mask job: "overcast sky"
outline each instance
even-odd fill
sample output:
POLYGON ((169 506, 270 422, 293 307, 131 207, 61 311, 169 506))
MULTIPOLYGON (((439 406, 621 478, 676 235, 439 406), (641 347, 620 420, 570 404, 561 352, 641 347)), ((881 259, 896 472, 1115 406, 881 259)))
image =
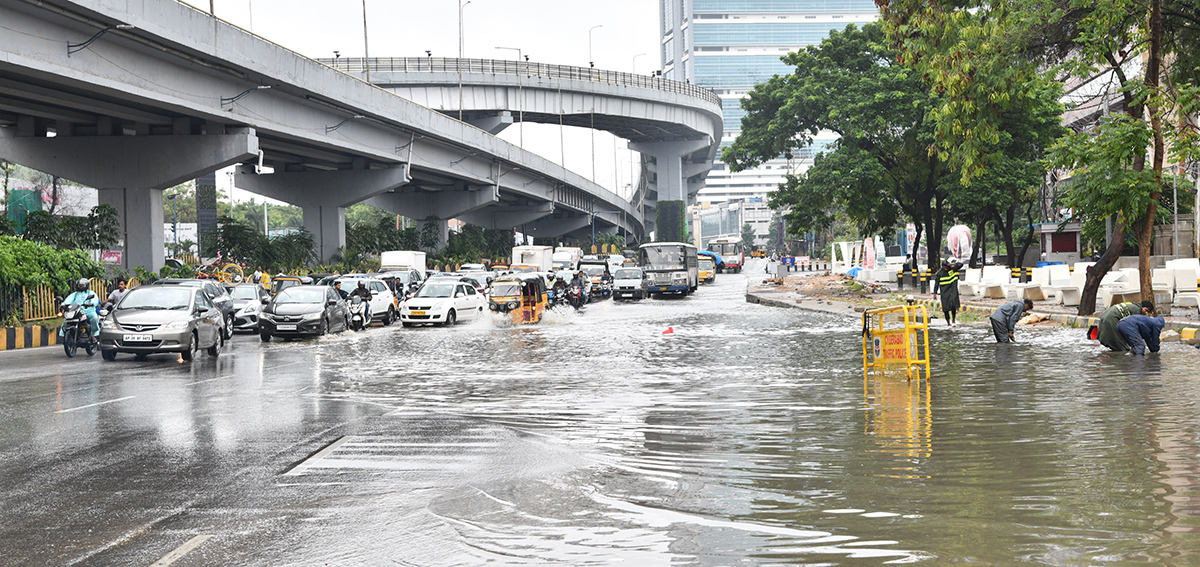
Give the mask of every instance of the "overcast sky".
MULTIPOLYGON (((658 4, 657 0, 472 0, 463 8, 464 56, 470 58, 516 59, 516 52, 494 47, 518 47, 532 62, 586 66, 589 61, 589 30, 594 26, 603 26, 591 32, 591 53, 597 68, 631 72, 635 55, 638 73, 648 73, 659 67, 658 4)), ((338 50, 342 57, 363 57, 363 0, 214 0, 216 16, 311 58, 330 58, 338 50)), ((458 3, 454 0, 366 0, 369 53, 372 57, 424 56, 427 49, 436 57, 458 57, 458 3)), ((595 182, 624 194, 630 181, 630 155, 623 142, 601 132, 596 135, 595 182)), ((593 174, 590 132, 566 128, 566 167, 590 179, 593 174)), ((525 129, 525 147, 556 162, 561 160, 558 126, 529 124, 525 129)), ((517 126, 511 126, 500 137, 515 143, 518 137, 517 126)), ((185 0, 207 12, 209 0, 185 0)))

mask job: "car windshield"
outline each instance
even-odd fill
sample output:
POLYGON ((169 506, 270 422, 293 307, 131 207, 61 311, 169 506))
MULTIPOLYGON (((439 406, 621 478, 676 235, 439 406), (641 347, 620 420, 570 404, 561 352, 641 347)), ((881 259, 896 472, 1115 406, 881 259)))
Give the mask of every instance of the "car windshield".
POLYGON ((570 269, 572 262, 569 260, 562 260, 560 261, 555 261, 552 263, 554 267, 559 270, 563 270, 570 269))
POLYGON ((258 297, 258 293, 254 286, 238 286, 233 289, 231 296, 235 300, 253 300, 258 297))
POLYGON ((536 267, 532 266, 515 266, 510 270, 515 273, 531 273, 536 271, 536 267))
POLYGON ((603 275, 606 269, 602 266, 597 266, 591 265, 581 267, 581 270, 585 272, 589 276, 597 277, 603 275))
POLYGON ((620 269, 615 272, 615 279, 641 279, 641 271, 636 269, 620 269))
POLYGON ((430 283, 421 288, 416 295, 416 297, 429 298, 447 298, 452 296, 455 288, 455 284, 447 283, 430 283))
POLYGON ((169 287, 149 286, 143 286, 128 291, 118 305, 117 310, 183 310, 189 307, 194 292, 190 289, 182 289, 169 287))
POLYGON ((465 277, 471 278, 473 280, 479 285, 487 286, 488 280, 494 276, 490 273, 484 272, 479 272, 477 273, 471 273, 465 274, 465 277))
POLYGON ((501 283, 493 284, 492 291, 492 297, 505 296, 513 296, 520 295, 520 288, 518 284, 513 282, 503 282, 501 283))
POLYGON ((702 270, 714 270, 714 263, 709 259, 700 259, 698 263, 698 268, 702 270))
POLYGON ((275 299, 275 304, 323 303, 326 297, 326 288, 314 286, 292 286, 278 294, 275 299))

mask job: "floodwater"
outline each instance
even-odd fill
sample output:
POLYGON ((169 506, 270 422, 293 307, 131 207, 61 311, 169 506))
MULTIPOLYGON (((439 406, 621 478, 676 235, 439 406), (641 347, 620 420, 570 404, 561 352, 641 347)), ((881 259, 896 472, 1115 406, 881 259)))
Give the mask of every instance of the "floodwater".
MULTIPOLYGON (((132 478, 89 491, 88 505, 130 525, 58 555, 43 549, 25 555, 67 564, 147 564, 199 533, 212 536, 173 565, 874 565, 908 563, 931 565, 1200 565, 1200 464, 1196 402, 1200 394, 1200 351, 1174 343, 1143 359, 1107 353, 1070 328, 1020 332, 1015 345, 996 345, 986 324, 931 331, 933 374, 928 382, 888 376, 863 380, 860 321, 852 317, 745 304, 746 279, 758 277, 752 265, 747 275, 724 275, 689 298, 593 304, 580 313, 557 313, 537 327, 502 328, 485 319, 453 328, 379 329, 307 342, 258 344, 256 337, 238 338, 224 358, 180 370, 174 362, 57 361, 116 389, 88 394, 98 401, 138 395, 142 404, 175 405, 175 409, 129 409, 120 401, 67 415, 87 423, 87 440, 116 453, 137 452, 138 460, 91 457, 70 467, 73 491, 95 479, 132 478)), ((59 452, 53 464, 84 451, 66 422, 51 431, 0 436, 4 458, 59 452)), ((0 503, 0 541, 21 547, 54 539, 14 532, 9 514, 18 509, 82 524, 76 513, 0 503)), ((29 501, 39 490, 25 485, 4 495, 29 501)), ((20 380, 25 396, 36 392, 39 376, 20 380)), ((0 564, 25 564, 9 551, 0 564)), ((26 410, 0 410, 6 422, 26 410)))

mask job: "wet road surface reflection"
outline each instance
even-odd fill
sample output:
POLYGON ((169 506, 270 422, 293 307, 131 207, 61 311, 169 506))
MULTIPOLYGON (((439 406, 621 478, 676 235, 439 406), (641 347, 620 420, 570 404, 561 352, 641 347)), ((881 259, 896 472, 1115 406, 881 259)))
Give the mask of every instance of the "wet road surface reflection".
POLYGON ((171 565, 785 565, 976 564, 1045 565, 1200 564, 1196 411, 1199 352, 1176 344, 1144 359, 1112 355, 1088 344, 1078 330, 1056 329, 1020 334, 1015 345, 995 345, 986 326, 931 331, 934 376, 927 384, 890 376, 862 378, 860 324, 854 317, 746 305, 743 293, 754 266, 744 275, 725 275, 690 298, 589 305, 582 313, 558 312, 538 327, 506 328, 485 320, 449 328, 377 328, 310 341, 259 343, 256 337, 238 337, 219 358, 184 364, 170 358, 66 361, 59 351, 0 355, 6 373, 0 381, 0 537, 3 565, 150 565, 202 536, 171 565))

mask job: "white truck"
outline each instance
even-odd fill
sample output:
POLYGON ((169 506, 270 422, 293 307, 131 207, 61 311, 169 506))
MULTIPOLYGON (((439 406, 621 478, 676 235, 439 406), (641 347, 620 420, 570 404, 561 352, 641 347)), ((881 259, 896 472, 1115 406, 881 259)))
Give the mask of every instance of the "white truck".
POLYGON ((578 269, 580 260, 583 255, 583 249, 576 247, 559 247, 554 250, 552 258, 553 267, 556 271, 565 272, 571 272, 578 269))
POLYGON ((380 254, 381 264, 381 271, 386 271, 410 269, 419 271, 423 278, 426 268, 426 253, 422 251, 385 251, 380 254))
POLYGON ((510 269, 515 272, 525 271, 526 272, 547 272, 551 270, 553 266, 553 248, 549 246, 517 246, 512 249, 512 262, 510 265, 510 269))

